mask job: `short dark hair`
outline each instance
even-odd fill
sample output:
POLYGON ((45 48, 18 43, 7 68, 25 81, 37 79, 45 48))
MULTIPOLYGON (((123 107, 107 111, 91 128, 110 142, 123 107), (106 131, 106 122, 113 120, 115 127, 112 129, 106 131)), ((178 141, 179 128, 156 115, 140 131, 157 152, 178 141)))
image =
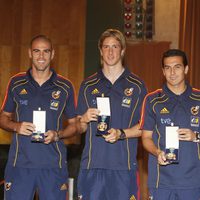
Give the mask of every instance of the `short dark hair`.
POLYGON ((167 50, 167 51, 163 53, 162 62, 162 67, 164 67, 164 59, 169 57, 178 56, 182 57, 183 62, 184 66, 187 66, 188 64, 187 56, 186 56, 185 52, 179 49, 171 49, 167 50))
POLYGON ((30 48, 31 48, 34 41, 37 40, 42 40, 47 41, 50 45, 52 50, 53 48, 52 41, 51 40, 48 36, 40 34, 35 36, 31 39, 30 44, 30 48))

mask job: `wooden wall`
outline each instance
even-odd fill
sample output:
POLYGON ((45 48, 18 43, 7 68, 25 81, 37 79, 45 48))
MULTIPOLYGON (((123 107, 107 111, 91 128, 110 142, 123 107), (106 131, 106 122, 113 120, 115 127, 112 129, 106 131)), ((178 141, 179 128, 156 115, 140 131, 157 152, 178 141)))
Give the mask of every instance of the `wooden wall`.
POLYGON ((128 42, 127 44, 127 48, 125 58, 125 62, 130 70, 137 75, 142 79, 143 79, 149 92, 150 92, 159 88, 162 87, 163 79, 162 67, 161 63, 162 55, 164 52, 170 48, 170 42, 165 41, 155 42, 157 41, 152 41, 150 42, 138 42, 136 43, 132 42, 128 42))
MULTIPOLYGON (((58 73, 70 79, 74 84, 76 90, 78 90, 80 83, 83 79, 84 71, 84 59, 85 37, 86 0, 70 1, 72 0, 0 0, 1 5, 0 8, 0 25, 1 29, 0 34, 0 104, 2 103, 4 96, 6 87, 10 77, 16 73, 27 70, 29 66, 28 49, 31 38, 38 34, 46 34, 52 39, 56 52, 55 58, 53 62, 53 66, 58 73)), ((0 129, 0 144, 6 144, 10 142, 10 134, 4 132, 0 129)), ((73 138, 71 142, 77 142, 78 138, 73 138)))

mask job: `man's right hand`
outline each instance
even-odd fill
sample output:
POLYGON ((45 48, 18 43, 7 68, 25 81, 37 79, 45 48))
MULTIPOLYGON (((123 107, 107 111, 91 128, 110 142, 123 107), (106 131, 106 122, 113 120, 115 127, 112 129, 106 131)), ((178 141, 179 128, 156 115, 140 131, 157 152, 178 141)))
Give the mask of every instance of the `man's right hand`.
POLYGON ((16 131, 18 134, 25 135, 29 136, 30 135, 35 131, 35 125, 33 123, 27 122, 16 122, 16 127, 14 131, 16 131))
POLYGON ((94 108, 89 108, 82 116, 80 120, 81 123, 89 123, 91 121, 97 121, 98 115, 100 111, 98 109, 94 108))
POLYGON ((160 150, 159 150, 157 154, 157 156, 158 164, 162 165, 166 165, 170 164, 167 160, 165 154, 165 152, 164 152, 160 150))
POLYGON ((85 131, 86 133, 87 127, 89 122, 93 121, 97 121, 99 112, 101 112, 98 109, 94 108, 89 108, 81 117, 80 114, 77 118, 77 129, 80 134, 84 133, 85 131))

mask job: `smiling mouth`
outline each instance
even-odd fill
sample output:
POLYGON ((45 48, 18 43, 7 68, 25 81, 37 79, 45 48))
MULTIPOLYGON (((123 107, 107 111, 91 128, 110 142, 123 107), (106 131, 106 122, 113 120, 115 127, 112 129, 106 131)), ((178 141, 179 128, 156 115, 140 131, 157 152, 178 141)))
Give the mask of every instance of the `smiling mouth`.
POLYGON ((42 60, 39 60, 38 63, 44 63, 46 61, 42 60))
POLYGON ((109 60, 113 60, 114 59, 113 55, 112 57, 108 57, 109 60))
POLYGON ((170 80, 176 80, 176 77, 170 77, 170 80))

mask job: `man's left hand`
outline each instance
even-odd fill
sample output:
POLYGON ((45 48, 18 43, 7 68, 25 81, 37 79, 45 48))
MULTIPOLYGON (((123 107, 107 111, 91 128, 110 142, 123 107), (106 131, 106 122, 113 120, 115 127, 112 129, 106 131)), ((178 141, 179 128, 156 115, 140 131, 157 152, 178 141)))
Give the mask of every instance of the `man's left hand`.
POLYGON ((58 133, 56 131, 50 130, 45 133, 45 138, 44 143, 47 144, 51 143, 52 142, 58 141, 58 133))
POLYGON ((179 139, 179 140, 186 141, 194 141, 196 139, 196 135, 195 134, 192 130, 184 128, 180 128, 182 129, 178 129, 179 139))
POLYGON ((115 142, 119 139, 121 133, 119 129, 110 128, 112 129, 108 130, 108 134, 107 135, 103 135, 103 137, 104 137, 106 142, 114 143, 115 142))

